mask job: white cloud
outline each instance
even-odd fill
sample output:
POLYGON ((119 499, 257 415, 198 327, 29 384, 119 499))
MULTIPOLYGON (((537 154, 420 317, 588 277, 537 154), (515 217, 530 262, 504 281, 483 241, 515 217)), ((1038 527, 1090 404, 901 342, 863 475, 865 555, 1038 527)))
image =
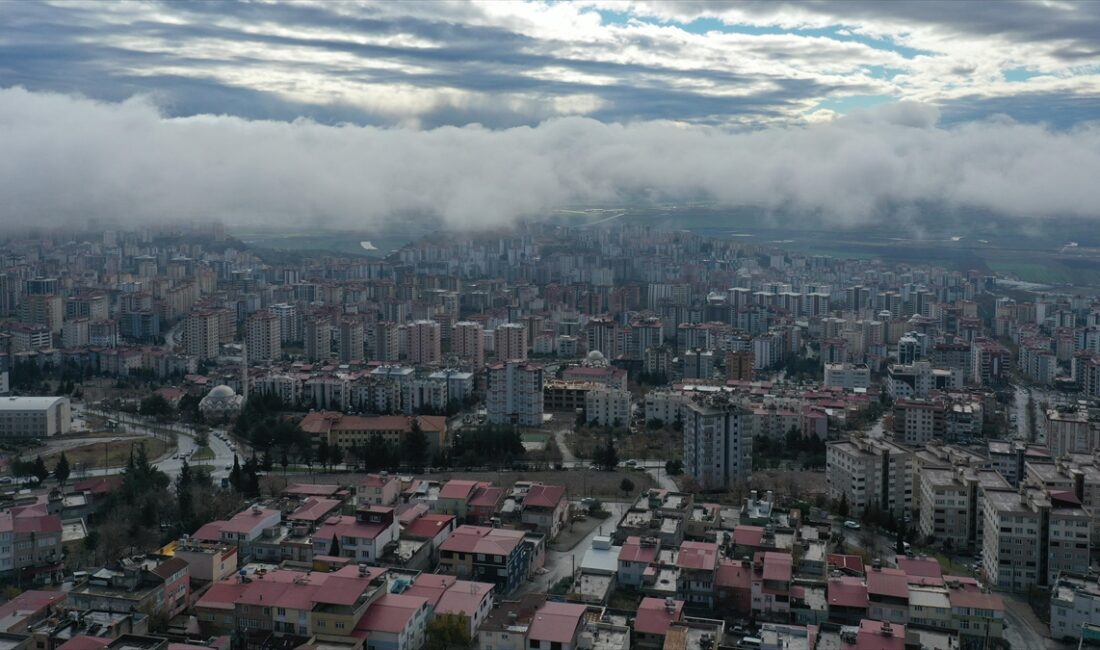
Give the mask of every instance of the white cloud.
POLYGON ((895 104, 817 124, 740 133, 665 123, 608 124, 577 117, 550 120, 537 126, 498 130, 448 127, 425 131, 248 120, 223 116, 164 118, 150 102, 138 98, 119 104, 98 103, 83 98, 10 89, 0 91, 0 126, 5 154, 0 161, 0 224, 61 225, 95 217, 137 222, 220 217, 230 223, 365 226, 427 213, 456 228, 506 225, 565 205, 616 201, 645 194, 659 200, 707 198, 725 206, 749 206, 818 213, 833 223, 853 224, 879 218, 882 206, 929 200, 985 208, 1020 217, 1050 215, 1100 216, 1100 126, 1086 125, 1064 133, 998 119, 948 128, 937 126, 937 110, 927 105, 895 104))

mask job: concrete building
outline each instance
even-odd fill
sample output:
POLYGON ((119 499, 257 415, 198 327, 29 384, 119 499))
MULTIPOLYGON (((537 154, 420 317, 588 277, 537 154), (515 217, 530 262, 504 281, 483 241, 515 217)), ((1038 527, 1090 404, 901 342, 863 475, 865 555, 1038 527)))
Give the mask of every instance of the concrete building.
POLYGON ((305 321, 303 331, 305 356, 308 361, 321 361, 329 359, 332 355, 332 327, 330 321, 326 318, 311 318, 305 321))
POLYGON ((273 312, 262 310, 254 313, 248 320, 245 335, 245 342, 248 358, 253 361, 273 361, 282 358, 282 344, 280 320, 273 312))
POLYGON ((1100 612, 1100 585, 1096 576, 1092 574, 1063 573, 1058 576, 1051 589, 1050 608, 1050 633, 1053 638, 1073 643, 1080 640, 1084 626, 1100 623, 1097 612, 1100 612))
POLYGON ((487 372, 487 383, 486 406, 489 422, 495 424, 516 424, 522 426, 540 426, 543 421, 543 368, 539 365, 513 361, 490 365, 487 372))
POLYGON ((280 342, 284 343, 301 341, 303 337, 301 316, 296 306, 288 303, 280 303, 271 306, 269 309, 279 321, 280 327, 280 342))
POLYGON ((585 418, 589 423, 596 422, 598 426, 615 427, 628 426, 631 420, 632 406, 632 397, 629 392, 600 385, 596 385, 591 389, 585 392, 585 418))
POLYGON ((339 335, 339 355, 340 362, 345 364, 360 363, 364 360, 364 325, 362 319, 355 317, 346 317, 340 320, 339 335))
POLYGON ((523 325, 516 323, 507 323, 497 327, 494 332, 494 352, 497 360, 502 362, 513 361, 522 361, 527 359, 527 330, 523 325))
POLYGON ((726 379, 732 381, 751 381, 753 378, 753 371, 754 363, 753 354, 751 350, 730 351, 726 356, 726 379))
POLYGON ((698 483, 701 489, 723 489, 748 480, 752 472, 752 448, 751 427, 748 419, 752 416, 746 409, 730 402, 724 394, 696 398, 686 403, 681 411, 683 419, 684 471, 698 483))
POLYGON ((1071 494, 1053 493, 1038 488, 1022 487, 1018 490, 985 490, 983 502, 983 572, 990 585, 1001 590, 1023 592, 1035 585, 1044 586, 1053 584, 1058 574, 1064 572, 1086 572, 1089 564, 1090 523, 1088 514, 1071 494))
POLYGON ((420 320, 412 323, 407 328, 409 340, 409 359, 411 363, 424 365, 440 363, 441 357, 441 331, 439 322, 428 320, 420 320))
POLYGON ((933 539, 940 544, 950 541, 954 549, 972 549, 981 545, 981 529, 984 522, 980 507, 982 495, 986 489, 1011 489, 1009 483, 994 470, 981 470, 968 466, 948 468, 922 468, 920 472, 918 501, 919 515, 918 527, 923 537, 933 539))
POLYGON ((71 416, 70 403, 68 397, 21 397, 9 396, 0 398, 0 438, 44 438, 55 435, 68 433, 71 428, 71 416))
POLYGON ((892 513, 896 518, 901 518, 912 509, 913 471, 913 453, 907 448, 884 439, 859 436, 854 436, 847 441, 828 442, 826 475, 828 495, 833 500, 847 499, 852 515, 859 516, 869 507, 892 513))
POLYGON ((695 349, 686 350, 682 356, 682 375, 684 379, 697 379, 708 380, 712 378, 714 374, 714 352, 709 350, 695 349))
POLYGON ((1090 454, 1100 446, 1100 423, 1091 422, 1086 408, 1062 407, 1047 410, 1043 426, 1047 445, 1052 457, 1058 458, 1066 454, 1090 454))
POLYGON ((825 363, 824 368, 824 386, 844 388, 845 390, 864 389, 870 387, 870 368, 865 364, 845 363, 825 363))
POLYGON ((479 368, 484 365, 484 341, 483 326, 479 323, 471 321, 459 321, 453 327, 451 346, 453 354, 462 361, 471 365, 475 368, 479 368))
POLYGON ((203 310, 188 314, 184 320, 182 336, 182 342, 185 353, 196 357, 201 361, 217 357, 222 339, 223 313, 218 310, 203 310))

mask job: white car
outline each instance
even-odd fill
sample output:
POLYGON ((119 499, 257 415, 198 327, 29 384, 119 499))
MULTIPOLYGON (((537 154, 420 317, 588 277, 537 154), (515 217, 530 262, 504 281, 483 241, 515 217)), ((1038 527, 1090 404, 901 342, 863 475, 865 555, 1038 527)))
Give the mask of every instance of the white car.
POLYGON ((858 530, 861 528, 861 524, 859 522, 852 520, 848 520, 843 523, 844 527, 854 530, 858 530))

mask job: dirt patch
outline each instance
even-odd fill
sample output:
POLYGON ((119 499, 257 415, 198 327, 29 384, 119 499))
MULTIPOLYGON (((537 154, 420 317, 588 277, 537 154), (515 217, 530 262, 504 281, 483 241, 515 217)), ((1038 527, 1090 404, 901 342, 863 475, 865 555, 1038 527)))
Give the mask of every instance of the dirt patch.
MULTIPOLYGON (((657 459, 679 459, 682 455, 682 434, 667 429, 634 433, 624 433, 615 436, 614 443, 619 458, 623 460, 632 459, 640 460, 657 459)), ((609 434, 605 430, 586 428, 566 433, 566 443, 577 458, 592 458, 595 451, 605 445, 609 434)))
POLYGON ((139 445, 144 445, 146 454, 151 462, 164 455, 169 448, 166 442, 157 438, 147 437, 131 437, 90 443, 61 450, 52 451, 42 456, 48 467, 53 467, 61 453, 65 453, 70 466, 74 472, 83 470, 103 468, 106 460, 107 467, 121 467, 129 461, 131 449, 136 450, 139 445))

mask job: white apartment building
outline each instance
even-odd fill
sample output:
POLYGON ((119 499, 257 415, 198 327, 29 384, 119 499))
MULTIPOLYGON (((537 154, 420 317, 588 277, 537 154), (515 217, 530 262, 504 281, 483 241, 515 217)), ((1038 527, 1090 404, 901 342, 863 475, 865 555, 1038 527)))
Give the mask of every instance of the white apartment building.
POLYGON ((0 439, 9 438, 39 438, 68 433, 71 428, 71 416, 70 403, 68 397, 20 397, 11 396, 0 398, 0 439))
POLYGON ((516 424, 522 426, 540 426, 543 421, 543 369, 541 365, 511 361, 488 366, 487 377, 486 407, 489 422, 495 424, 516 424))
POLYGON ((980 545, 983 520, 979 505, 981 494, 987 489, 1012 489, 1007 481, 994 470, 980 470, 970 467, 955 467, 951 468, 924 468, 920 470, 919 491, 919 529, 922 536, 935 539, 938 544, 949 540, 955 549, 967 549, 980 545))
POLYGON ((1100 423, 1090 422, 1087 408, 1063 407, 1062 408, 1048 409, 1043 423, 1047 446, 1053 458, 1057 458, 1069 453, 1089 454, 1100 446, 1100 423))
POLYGON ((682 409, 690 400, 690 396, 680 391, 664 389, 659 389, 646 392, 644 406, 646 420, 659 420, 669 425, 682 417, 681 413, 682 409))
POLYGON ((453 354, 464 362, 470 364, 479 369, 484 363, 484 347, 483 328, 481 324, 473 321, 461 321, 454 324, 453 328, 451 345, 453 354))
POLYGON ((874 506, 899 518, 911 510, 913 502, 913 452, 905 447, 884 439, 855 436, 848 440, 828 443, 826 475, 828 495, 833 500, 846 499, 853 514, 858 517, 869 507, 874 506))
POLYGON ((860 389, 867 389, 870 385, 870 368, 865 364, 856 364, 846 362, 842 363, 825 363, 824 368, 824 386, 843 388, 847 390, 860 389))
POLYGON ((625 426, 629 424, 632 411, 632 398, 629 391, 599 385, 585 392, 585 417, 588 422, 596 422, 598 426, 625 426))
POLYGON ((339 361, 346 364, 357 363, 364 361, 365 343, 365 335, 364 324, 360 318, 348 317, 340 320, 339 335, 339 361))
POLYGON ((276 360, 282 357, 282 345, 280 319, 270 311, 262 310, 254 313, 248 320, 246 331, 246 343, 248 359, 252 361, 269 361, 276 360))
POLYGON ((494 349, 496 357, 499 361, 508 361, 515 360, 522 361, 527 359, 527 331, 525 326, 517 323, 506 323, 497 327, 494 332, 494 349))
POLYGON ((207 360, 218 356, 221 340, 222 314, 215 310, 205 310, 188 314, 184 321, 182 341, 184 350, 187 354, 195 356, 200 360, 207 360))
POLYGON ((728 397, 722 394, 694 398, 687 402, 682 411, 683 419, 684 471, 696 481, 703 490, 727 488, 750 479, 752 471, 752 438, 748 418, 752 416, 747 410, 729 402, 728 397))
POLYGON ((986 490, 982 499, 983 517, 983 572, 990 585, 1000 590, 1023 592, 1035 585, 1043 586, 1052 584, 1060 572, 1086 572, 1089 566, 1090 524, 1088 514, 1078 505, 1038 488, 1022 487, 1018 490, 986 490))
POLYGON ((963 388, 964 376, 962 371, 958 369, 948 369, 934 368, 929 361, 915 361, 908 365, 893 364, 888 367, 888 374, 885 386, 889 395, 894 399, 902 399, 925 398, 933 389, 944 390, 963 388))
POLYGON ((439 322, 428 320, 419 320, 412 323, 407 327, 408 341, 408 356, 411 363, 423 365, 440 363, 441 357, 441 331, 439 322))
POLYGON ((326 318, 316 318, 305 321, 303 330, 305 358, 310 361, 319 361, 326 360, 331 357, 332 339, 332 327, 330 321, 326 318))
POLYGON ((300 314, 296 306, 288 303, 281 303, 270 306, 270 310, 280 322, 280 339, 281 343, 293 342, 302 340, 302 326, 300 314))
POLYGON ((1060 574, 1051 590, 1050 613, 1050 633, 1053 638, 1068 641, 1076 641, 1081 637, 1082 629, 1085 625, 1094 625, 1100 622, 1100 586, 1096 576, 1068 573, 1060 574))

